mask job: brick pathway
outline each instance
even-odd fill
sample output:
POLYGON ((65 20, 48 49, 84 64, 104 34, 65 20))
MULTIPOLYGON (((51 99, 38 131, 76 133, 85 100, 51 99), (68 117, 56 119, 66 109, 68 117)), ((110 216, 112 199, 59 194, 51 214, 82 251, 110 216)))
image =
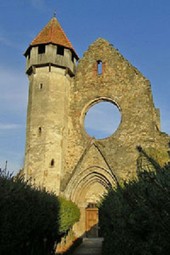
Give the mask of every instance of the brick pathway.
POLYGON ((101 255, 102 253, 101 254, 102 246, 103 238, 84 238, 82 244, 74 251, 73 255, 101 255))

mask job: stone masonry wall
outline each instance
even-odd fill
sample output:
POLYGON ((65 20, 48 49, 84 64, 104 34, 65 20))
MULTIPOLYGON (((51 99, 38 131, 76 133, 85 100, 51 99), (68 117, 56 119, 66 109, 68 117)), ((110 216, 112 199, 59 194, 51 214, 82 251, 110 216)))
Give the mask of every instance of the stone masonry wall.
POLYGON ((76 75, 71 87, 70 94, 70 103, 68 132, 68 144, 65 163, 65 174, 62 183, 62 189, 71 196, 71 189, 74 189, 73 185, 74 179, 80 167, 85 176, 86 169, 82 169, 80 162, 87 153, 91 161, 86 168, 94 166, 95 152, 93 155, 93 150, 89 151, 88 148, 93 139, 85 132, 84 125, 84 117, 90 106, 101 101, 110 101, 117 105, 121 113, 121 122, 119 127, 115 133, 108 138, 100 140, 94 140, 93 142, 101 152, 108 166, 116 177, 119 179, 132 177, 136 172, 136 161, 139 155, 136 147, 140 145, 144 148, 149 147, 163 147, 167 146, 168 140, 168 136, 162 134, 159 130, 159 120, 158 111, 154 105, 149 81, 135 68, 116 50, 106 40, 99 39, 91 45, 78 64, 76 75), (98 74, 97 67, 99 61, 101 61, 103 66, 102 74, 98 74), (69 190, 66 186, 69 185, 69 190))

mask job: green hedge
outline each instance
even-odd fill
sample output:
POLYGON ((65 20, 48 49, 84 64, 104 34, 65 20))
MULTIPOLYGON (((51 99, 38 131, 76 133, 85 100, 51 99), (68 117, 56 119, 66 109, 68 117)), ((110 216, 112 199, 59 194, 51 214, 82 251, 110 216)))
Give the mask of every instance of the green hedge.
POLYGON ((155 164, 156 168, 155 171, 151 171, 149 172, 144 170, 138 174, 138 179, 131 181, 128 183, 126 182, 122 185, 110 191, 104 198, 101 204, 100 211, 100 220, 102 235, 104 236, 103 253, 105 255, 164 255, 169 254, 170 248, 170 172, 170 165, 165 165, 163 168, 155 164))
POLYGON ((70 229, 75 222, 79 219, 79 210, 73 203, 62 198, 57 198, 54 194, 48 193, 44 190, 39 190, 28 185, 20 179, 15 179, 11 176, 4 174, 1 170, 0 175, 0 254, 8 255, 28 255, 37 255, 45 254, 43 255, 53 254, 55 242, 59 241, 62 234, 70 229))
POLYGON ((72 202, 61 197, 59 199, 60 208, 59 211, 59 232, 65 234, 74 224, 74 223, 78 221, 80 217, 80 211, 78 207, 72 202))

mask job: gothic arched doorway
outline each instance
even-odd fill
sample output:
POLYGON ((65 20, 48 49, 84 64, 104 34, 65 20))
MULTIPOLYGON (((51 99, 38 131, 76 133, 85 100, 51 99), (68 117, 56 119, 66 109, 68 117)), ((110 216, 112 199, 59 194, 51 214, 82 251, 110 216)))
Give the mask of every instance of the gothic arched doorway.
POLYGON ((92 166, 85 169, 80 169, 72 178, 68 184, 65 193, 68 197, 70 199, 76 203, 80 209, 81 215, 80 221, 76 224, 74 228, 75 232, 82 236, 83 235, 90 237, 98 237, 98 225, 99 221, 98 212, 98 206, 104 194, 106 194, 109 188, 115 184, 115 181, 110 170, 96 165, 97 166, 92 166))

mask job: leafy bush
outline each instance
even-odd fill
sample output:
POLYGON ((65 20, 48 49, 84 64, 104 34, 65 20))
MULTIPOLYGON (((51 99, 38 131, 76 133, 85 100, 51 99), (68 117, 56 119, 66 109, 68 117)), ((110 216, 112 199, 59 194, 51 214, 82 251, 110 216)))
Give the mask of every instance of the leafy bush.
POLYGON ((138 173, 138 179, 130 181, 129 183, 125 182, 122 186, 118 185, 118 187, 110 191, 104 198, 101 204, 100 211, 100 218, 101 230, 104 237, 103 254, 108 255, 113 255, 111 254, 120 255, 164 255, 169 254, 170 246, 170 231, 169 233, 170 225, 170 165, 165 165, 164 167, 160 167, 158 163, 154 165, 154 170, 149 172, 144 170, 138 173))
POLYGON ((78 207, 72 202, 61 197, 59 199, 60 208, 59 211, 59 232, 62 233, 66 233, 74 224, 74 223, 78 221, 80 217, 80 211, 78 207))
POLYGON ((79 217, 69 213, 69 217, 66 216, 68 212, 72 212, 73 208, 77 212, 78 210, 76 206, 71 202, 65 200, 64 198, 58 199, 54 194, 48 193, 44 190, 39 190, 28 185, 22 180, 17 178, 17 179, 5 174, 1 170, 0 175, 0 254, 8 255, 28 255, 43 255, 53 254, 54 248, 54 243, 59 240, 63 231, 67 231, 79 217), (62 208, 64 208, 64 213, 62 208))

